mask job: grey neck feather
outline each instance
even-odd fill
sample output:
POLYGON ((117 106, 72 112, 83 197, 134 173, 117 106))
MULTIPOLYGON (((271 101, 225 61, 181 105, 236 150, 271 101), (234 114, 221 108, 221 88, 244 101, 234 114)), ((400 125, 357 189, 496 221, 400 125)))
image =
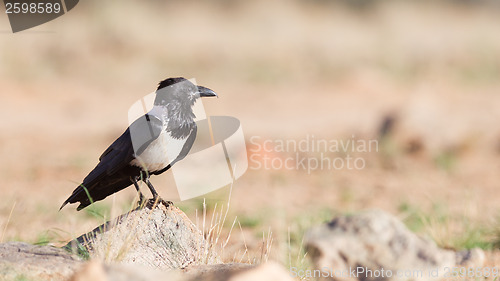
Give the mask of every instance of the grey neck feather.
POLYGON ((196 125, 194 120, 195 116, 191 108, 179 108, 174 107, 169 110, 168 106, 162 106, 156 105, 147 113, 163 121, 163 127, 166 132, 169 132, 172 137, 176 139, 187 138, 191 133, 193 129, 196 125))

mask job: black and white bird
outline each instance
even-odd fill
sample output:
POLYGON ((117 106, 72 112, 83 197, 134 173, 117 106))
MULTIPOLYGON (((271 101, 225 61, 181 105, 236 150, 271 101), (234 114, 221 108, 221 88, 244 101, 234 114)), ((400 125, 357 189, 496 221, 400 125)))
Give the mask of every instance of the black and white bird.
POLYGON ((192 108, 197 99, 201 97, 218 97, 215 92, 207 88, 195 85, 183 77, 169 78, 160 82, 157 89, 153 108, 147 113, 133 122, 118 139, 113 142, 102 154, 97 165, 84 179, 82 183, 76 188, 68 199, 61 205, 60 210, 68 203, 80 203, 76 210, 81 210, 93 202, 101 200, 133 184, 138 191, 141 202, 145 199, 139 189, 138 181, 142 180, 146 183, 152 194, 154 199, 159 199, 158 194, 149 180, 150 175, 158 175, 166 171, 178 161, 182 160, 189 152, 196 138, 197 128, 194 120, 195 116, 192 108))

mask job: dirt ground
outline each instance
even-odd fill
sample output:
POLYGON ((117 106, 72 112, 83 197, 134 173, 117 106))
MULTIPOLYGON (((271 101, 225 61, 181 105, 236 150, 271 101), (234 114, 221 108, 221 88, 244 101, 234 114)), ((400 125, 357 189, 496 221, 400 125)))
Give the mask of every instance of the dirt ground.
MULTIPOLYGON (((487 4, 424 3, 388 1, 378 5, 348 5, 342 2, 262 2, 161 3, 109 2, 85 1, 63 17, 24 33, 10 34, 7 17, 0 17, 0 176, 0 228, 2 241, 18 240, 59 245, 93 228, 105 219, 94 213, 112 217, 130 208, 136 194, 131 187, 92 207, 93 212, 76 212, 73 205, 58 212, 60 205, 94 166, 100 154, 128 125, 127 112, 132 103, 154 90, 157 82, 167 77, 184 76, 218 92, 220 98, 203 101, 207 114, 235 116, 241 121, 250 158, 249 169, 232 187, 230 206, 224 234, 229 233, 235 217, 237 222, 225 252, 225 260, 262 260, 262 235, 265 243, 274 240, 269 257, 287 263, 289 254, 299 255, 301 237, 308 227, 329 220, 336 214, 376 207, 397 215, 413 230, 445 247, 456 248, 480 246, 488 250, 488 265, 500 265, 500 191, 498 175, 500 168, 500 35, 500 8, 487 4), (279 150, 279 141, 299 142, 307 138, 328 141, 375 140, 378 144, 376 151, 346 151, 279 150), (278 166, 288 158, 320 159, 321 155, 330 159, 351 157, 364 159, 361 169, 313 169, 309 172, 300 166, 288 168, 278 166), (381 128, 386 120, 391 124, 385 134, 381 128), (265 161, 276 161, 269 169, 262 167, 265 161)), ((227 205, 228 191, 228 187, 207 196, 208 218, 227 205)), ((176 203, 194 219, 201 217, 203 197, 176 203)), ((153 181, 159 183, 172 182, 172 175, 168 173, 153 181)), ((175 188, 170 186, 162 197, 176 199, 175 188)))

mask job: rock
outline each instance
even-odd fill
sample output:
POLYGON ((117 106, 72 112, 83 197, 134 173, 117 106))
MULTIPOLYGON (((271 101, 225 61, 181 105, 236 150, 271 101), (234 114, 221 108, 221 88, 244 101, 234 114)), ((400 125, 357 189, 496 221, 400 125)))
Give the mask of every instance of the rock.
POLYGON ((156 205, 149 201, 146 207, 136 209, 98 227, 91 232, 83 235, 66 245, 74 251, 84 252, 88 251, 89 258, 101 260, 107 263, 135 264, 144 265, 160 269, 167 269, 184 268, 190 265, 219 263, 219 259, 214 252, 210 250, 210 246, 199 229, 193 224, 181 210, 171 204, 161 201, 156 205))
POLYGON ((337 217, 329 223, 312 229, 306 234, 305 242, 307 251, 317 270, 316 274, 323 273, 322 277, 331 280, 435 280, 445 277, 446 267, 461 266, 482 266, 484 262, 484 253, 479 249, 457 252, 438 248, 434 242, 422 238, 409 231, 400 220, 382 211, 367 211, 357 215, 337 217))
POLYGON ((227 281, 252 281, 256 280, 263 281, 291 281, 293 280, 289 272, 284 269, 280 264, 273 262, 268 262, 257 266, 237 273, 230 277, 227 281))
POLYGON ((191 266, 182 271, 189 277, 188 280, 193 280, 193 281, 201 279, 205 281, 216 280, 227 280, 232 276, 254 267, 253 265, 242 263, 228 263, 224 264, 220 264, 191 266))
POLYGON ((73 274, 70 280, 71 281, 107 281, 108 279, 104 266, 102 263, 94 261, 90 261, 80 268, 77 272, 73 274))
POLYGON ((178 270, 161 270, 142 265, 132 264, 110 264, 106 265, 99 261, 89 261, 79 270, 75 272, 69 281, 160 281, 164 280, 173 281, 180 281, 188 279, 178 270))
POLYGON ((65 280, 73 274, 74 270, 80 267, 82 262, 77 256, 73 255, 62 249, 49 246, 36 246, 21 242, 10 242, 0 244, 0 280, 65 280))
POLYGON ((280 265, 274 262, 270 262, 256 266, 248 264, 235 263, 191 266, 182 270, 160 270, 138 265, 128 265, 118 264, 104 265, 103 263, 92 261, 83 266, 69 281, 135 281, 139 280, 144 281, 195 281, 199 280, 208 281, 236 281, 259 280, 265 281, 269 280, 276 281, 289 281, 293 280, 285 269, 280 265))
POLYGON ((192 276, 187 280, 192 281, 202 280, 205 281, 251 281, 255 280, 264 281, 291 281, 293 280, 289 272, 284 269, 283 266, 275 262, 270 261, 266 263, 258 265, 254 265, 237 263, 222 264, 203 266, 197 266, 187 269, 188 276, 192 276))
MULTIPOLYGON (((219 258, 210 251, 210 246, 201 233, 182 211, 170 204, 163 202, 156 204, 149 203, 146 207, 136 209, 119 217, 68 243, 64 249, 46 246, 36 246, 20 242, 0 243, 0 280, 63 280, 82 281, 90 280, 95 281, 161 280, 178 281, 196 280, 210 278, 209 280, 228 280, 245 272, 253 272, 263 268, 245 264, 220 264, 219 258), (86 263, 78 256, 67 251, 68 249, 92 259, 86 263)), ((269 270, 269 276, 279 276, 273 273, 269 270)))

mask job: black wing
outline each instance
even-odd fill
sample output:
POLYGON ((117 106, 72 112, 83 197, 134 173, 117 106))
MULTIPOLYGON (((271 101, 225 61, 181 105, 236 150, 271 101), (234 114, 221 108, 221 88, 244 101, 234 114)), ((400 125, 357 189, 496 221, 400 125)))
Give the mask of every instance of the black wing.
POLYGON ((63 204, 60 209, 61 209, 68 203, 73 203, 80 202, 79 210, 89 205, 93 201, 101 200, 110 195, 132 184, 129 173, 124 173, 123 170, 131 167, 129 163, 134 159, 136 154, 142 153, 146 147, 160 135, 162 128, 162 121, 154 116, 146 114, 133 122, 125 132, 107 148, 99 158, 100 162, 97 165, 85 178, 82 184, 75 189, 72 194, 63 204))

